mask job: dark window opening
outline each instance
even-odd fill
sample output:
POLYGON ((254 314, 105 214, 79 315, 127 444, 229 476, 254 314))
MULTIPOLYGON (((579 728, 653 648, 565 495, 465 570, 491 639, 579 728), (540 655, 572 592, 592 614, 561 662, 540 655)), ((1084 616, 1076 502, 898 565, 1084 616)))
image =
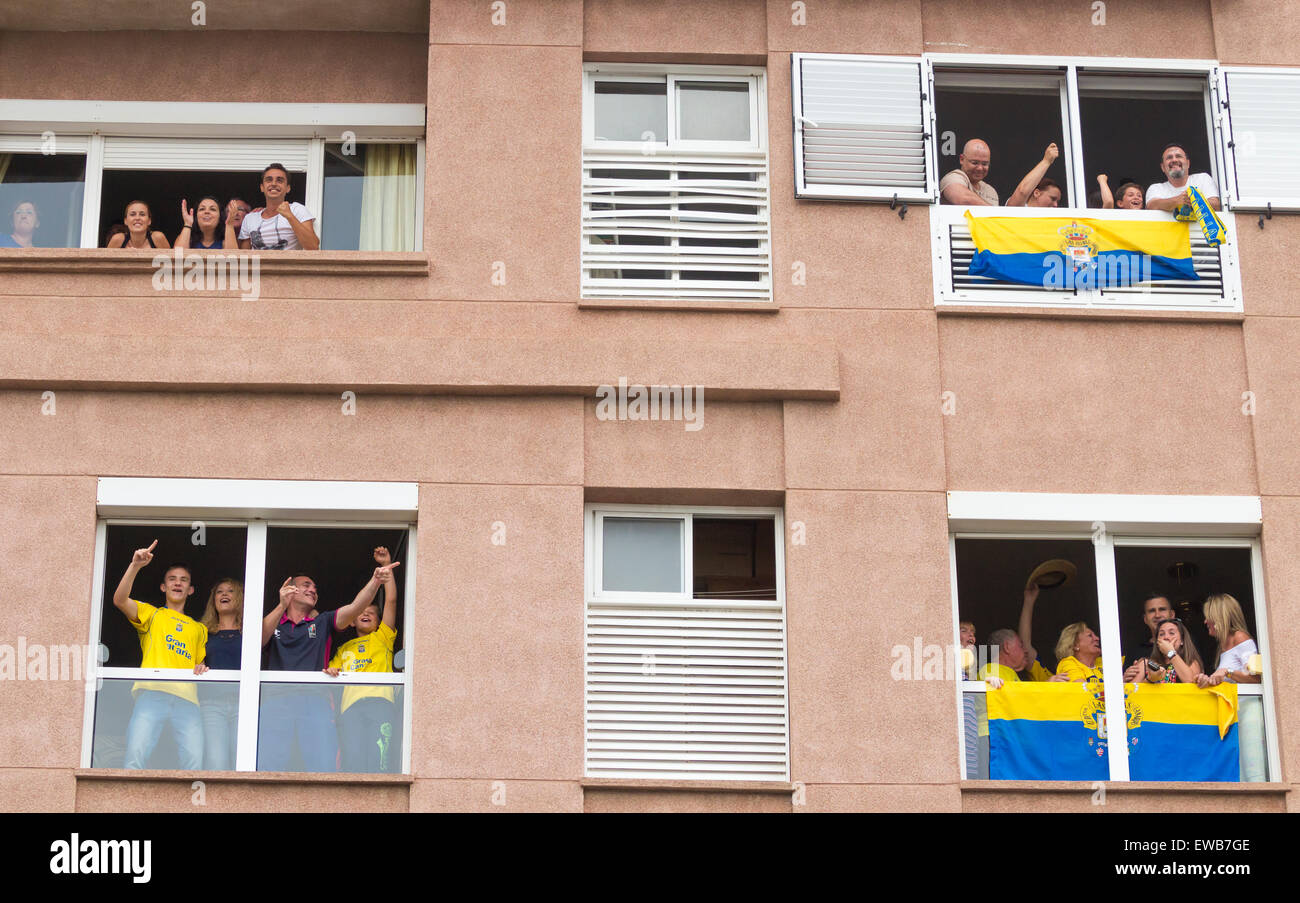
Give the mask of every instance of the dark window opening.
POLYGON ((775 535, 774 520, 770 518, 712 518, 694 517, 693 522, 693 597, 699 599, 731 599, 776 600, 775 535))
MULTIPOLYGON (((318 599, 317 610, 323 612, 337 609, 350 603, 369 580, 377 566, 373 558, 373 549, 378 546, 387 546, 393 561, 402 563, 394 572, 397 585, 397 605, 395 626, 398 635, 394 647, 394 654, 404 648, 403 624, 404 600, 402 594, 405 578, 408 531, 403 528, 375 529, 284 527, 268 527, 267 535, 263 616, 278 605, 280 588, 289 577, 308 575, 317 585, 318 599)), ((336 634, 331 646, 335 649, 356 636, 355 628, 350 628, 336 634)), ((374 596, 377 604, 383 588, 374 596)), ((266 653, 264 649, 262 665, 266 666, 266 653)))
MULTIPOLYGON (((184 613, 198 622, 202 620, 210 593, 219 581, 228 577, 242 582, 245 575, 246 527, 205 526, 201 532, 188 526, 164 526, 111 524, 106 527, 105 570, 101 577, 103 590, 100 641, 107 649, 106 667, 140 667, 142 651, 137 631, 113 603, 113 595, 136 550, 148 547, 157 539, 152 562, 137 574, 129 597, 160 608, 166 605, 161 587, 167 566, 183 562, 191 571, 193 591, 185 604, 184 613), (196 537, 203 544, 195 544, 196 537)), ((248 626, 250 615, 245 610, 244 625, 248 626)), ((255 623, 257 616, 254 612, 251 617, 255 623)))
MULTIPOLYGON (((251 211, 263 207, 266 202, 260 190, 261 172, 166 171, 104 170, 98 235, 100 247, 107 246, 107 233, 110 227, 123 222, 127 203, 140 199, 149 205, 152 222, 150 231, 161 231, 170 245, 174 245, 183 225, 180 207, 183 198, 192 210, 201 196, 210 195, 218 199, 221 212, 217 234, 224 235, 225 209, 229 200, 238 197, 247 202, 251 211)), ((305 178, 303 173, 289 173, 289 200, 304 204, 305 178)))

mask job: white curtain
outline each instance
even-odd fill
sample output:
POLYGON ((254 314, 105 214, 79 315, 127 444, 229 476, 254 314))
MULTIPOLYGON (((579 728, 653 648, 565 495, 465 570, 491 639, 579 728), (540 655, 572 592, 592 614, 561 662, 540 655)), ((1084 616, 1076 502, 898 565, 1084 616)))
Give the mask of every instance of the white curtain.
POLYGON ((366 148, 362 192, 359 249, 378 251, 415 251, 416 149, 415 144, 368 144, 366 148))

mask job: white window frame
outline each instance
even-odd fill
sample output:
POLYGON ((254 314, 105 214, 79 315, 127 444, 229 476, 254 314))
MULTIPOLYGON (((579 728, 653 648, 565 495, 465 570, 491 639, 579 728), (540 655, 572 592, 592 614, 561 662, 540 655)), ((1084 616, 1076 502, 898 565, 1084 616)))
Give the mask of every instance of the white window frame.
MULTIPOLYGON (((785 770, 781 780, 788 781, 790 764, 789 671, 784 552, 784 512, 782 508, 758 507, 654 505, 611 503, 587 503, 584 507, 584 625, 583 771, 587 774, 590 757, 591 722, 587 684, 590 678, 589 622, 593 607, 656 607, 686 609, 715 609, 721 611, 761 610, 780 612, 782 629, 781 658, 784 678, 781 687, 783 706, 784 742, 782 746, 785 770), (771 601, 744 599, 693 599, 693 536, 692 521, 697 518, 773 519, 776 599, 771 601), (601 587, 603 557, 600 539, 605 516, 645 518, 684 519, 682 572, 683 592, 678 594, 657 592, 604 592, 601 587)), ((684 778, 690 780, 753 780, 746 777, 697 774, 684 778)))
POLYGON ((411 771, 412 659, 415 643, 415 616, 418 485, 410 483, 142 478, 99 478, 89 641, 89 648, 99 648, 107 587, 99 579, 106 572, 107 528, 111 525, 191 526, 197 519, 212 527, 242 527, 246 529, 244 623, 240 670, 213 670, 199 676, 179 669, 106 667, 96 657, 88 664, 81 756, 82 768, 91 768, 98 687, 101 680, 148 679, 158 681, 239 683, 239 708, 235 771, 257 771, 257 736, 262 684, 279 683, 401 687, 403 712, 402 775, 411 771), (402 563, 404 615, 401 631, 405 661, 402 673, 347 673, 334 678, 319 672, 261 671, 260 616, 250 618, 247 613, 263 611, 267 530, 272 526, 351 529, 407 529, 407 550, 402 563))
POLYGON ((816 200, 891 201, 934 203, 938 201, 938 186, 940 175, 936 168, 936 142, 933 70, 928 56, 899 56, 867 54, 809 53, 791 53, 791 72, 795 184, 796 197, 816 200), (920 89, 920 107, 925 175, 925 184, 919 188, 886 186, 842 185, 829 186, 815 183, 813 189, 808 186, 804 162, 805 148, 805 126, 819 127, 804 112, 803 75, 800 63, 804 60, 856 61, 919 64, 920 89))
POLYGON ((1232 122, 1230 88, 1227 77, 1233 74, 1282 75, 1300 76, 1300 67, 1289 67, 1225 65, 1218 67, 1216 72, 1214 114, 1221 122, 1219 133, 1221 155, 1224 161, 1226 189, 1221 185, 1221 191, 1233 191, 1234 209, 1246 211, 1267 210, 1286 212, 1300 211, 1300 198, 1284 196, 1268 197, 1253 196, 1237 197, 1235 193, 1237 189, 1236 154, 1234 144, 1237 139, 1232 122))
POLYGON ((584 65, 583 126, 583 145, 585 150, 635 150, 648 149, 650 153, 662 146, 664 151, 683 150, 714 152, 743 151, 759 152, 767 149, 765 69, 754 67, 618 63, 589 63, 584 65), (744 83, 748 85, 751 141, 689 140, 678 137, 680 114, 676 98, 676 83, 697 81, 744 83), (595 138, 595 84, 599 81, 631 82, 665 84, 667 134, 662 141, 620 141, 595 138))
POLYGON ((59 141, 84 142, 86 159, 80 248, 99 247, 99 221, 103 179, 105 138, 230 139, 232 132, 250 140, 271 138, 304 141, 308 159, 303 201, 318 217, 322 217, 324 144, 340 142, 343 131, 353 132, 359 144, 392 141, 417 145, 415 251, 423 251, 423 228, 426 109, 424 104, 346 104, 98 101, 82 100, 0 100, 0 143, 32 139, 39 147, 39 135, 52 130, 59 141))
MULTIPOLYGON (((1035 70, 1028 77, 1049 76, 1062 78, 1062 150, 1070 196, 1086 202, 1087 183, 1079 105, 1080 93, 1079 78, 1121 78, 1136 90, 1160 90, 1163 79, 1174 77, 1204 79, 1201 91, 1206 117, 1207 141, 1210 157, 1205 166, 1217 183, 1225 211, 1230 211, 1232 204, 1229 170, 1231 159, 1222 142, 1225 128, 1219 98, 1220 67, 1216 60, 1133 59, 1118 57, 1061 57, 951 53, 924 53, 938 80, 955 76, 944 69, 983 70, 991 76, 1007 77, 1007 69, 1035 70)), ((952 284, 953 243, 949 231, 969 207, 936 203, 931 216, 932 272, 936 307, 994 306, 1180 311, 1214 310, 1239 313, 1243 308, 1235 218, 1224 215, 1227 238, 1219 250, 1221 295, 1164 287, 1158 282, 1135 289, 1064 292, 1031 287, 1002 286, 972 291, 952 284)), ((1077 206, 1040 211, 1030 208, 998 208, 998 216, 1084 216, 1095 219, 1133 218, 1136 214, 1077 206)), ((978 84, 980 72, 964 72, 959 77, 978 84)), ((938 169, 938 144, 934 144, 934 166, 938 169)))
MULTIPOLYGON (((1259 496, 1186 496, 1075 494, 953 491, 948 493, 950 583, 954 648, 960 648, 956 539, 1059 540, 1091 541, 1094 547, 1097 578, 1098 626, 1104 657, 1116 662, 1121 659, 1120 604, 1117 594, 1114 551, 1116 547, 1155 546, 1250 548, 1257 644, 1265 660, 1265 678, 1261 684, 1238 684, 1238 695, 1263 697, 1269 783, 1280 781, 1280 756, 1272 681, 1268 679, 1270 650, 1261 547, 1262 505, 1259 496)), ((1129 781, 1129 769, 1126 719, 1107 719, 1109 781, 1129 781)), ((962 701, 964 694, 987 692, 984 681, 958 680, 956 684, 958 756, 962 779, 967 781, 962 701)), ((1103 677, 1103 691, 1107 712, 1124 711, 1123 670, 1109 667, 1103 677)))
MULTIPOLYGON (((771 183, 767 148, 766 71, 759 67, 613 63, 588 63, 583 66, 582 148, 580 178, 582 193, 578 254, 581 298, 619 302, 628 299, 678 302, 739 302, 770 303, 772 299, 771 183), (717 203, 753 207, 758 211, 749 222, 739 222, 730 232, 713 224, 681 223, 691 216, 655 214, 649 226, 667 234, 666 253, 638 252, 636 244, 617 242, 618 254, 599 250, 608 246, 588 241, 589 236, 606 234, 598 227, 610 223, 615 234, 621 229, 617 217, 601 217, 593 207, 610 201, 592 200, 588 194, 633 193, 642 188, 641 180, 625 180, 615 185, 596 185, 587 172, 597 169, 611 170, 662 169, 661 181, 676 183, 680 171, 710 169, 753 173, 753 179, 726 181, 726 188, 716 188, 717 203), (678 82, 723 81, 749 84, 751 141, 685 140, 677 138, 679 116, 676 95, 678 82), (595 138, 595 85, 602 80, 665 84, 668 134, 663 141, 615 141, 595 138), (682 239, 707 236, 753 242, 757 247, 740 249, 715 248, 708 261, 692 259, 682 239), (758 279, 683 279, 680 274, 695 270, 757 275, 758 279), (668 279, 622 277, 623 270, 668 270, 668 279), (607 269, 619 272, 617 276, 598 275, 607 269)), ((632 216, 620 225, 634 231, 648 225, 632 216)), ((681 197, 667 203, 680 204, 681 197)))

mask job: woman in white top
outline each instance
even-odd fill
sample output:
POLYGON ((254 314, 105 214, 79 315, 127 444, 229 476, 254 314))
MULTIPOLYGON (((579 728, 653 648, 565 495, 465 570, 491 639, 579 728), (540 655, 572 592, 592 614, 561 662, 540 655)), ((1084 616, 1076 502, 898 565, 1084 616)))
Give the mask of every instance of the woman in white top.
POLYGON ((1203 607, 1205 622, 1209 634, 1217 639, 1219 656, 1218 667, 1213 673, 1199 675, 1196 683, 1202 688, 1221 684, 1225 679, 1235 683, 1261 683, 1261 675, 1253 675, 1247 669, 1248 659, 1258 652, 1255 642, 1246 629, 1244 613, 1238 601, 1230 595, 1219 594, 1208 597, 1203 607))

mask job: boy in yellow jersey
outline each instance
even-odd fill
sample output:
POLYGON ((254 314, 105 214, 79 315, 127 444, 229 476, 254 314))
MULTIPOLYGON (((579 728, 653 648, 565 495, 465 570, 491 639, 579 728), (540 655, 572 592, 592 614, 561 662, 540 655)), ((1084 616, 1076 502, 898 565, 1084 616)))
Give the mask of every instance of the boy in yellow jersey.
MULTIPOLYGON (((343 691, 339 722, 343 772, 367 773, 392 771, 397 751, 394 735, 398 723, 392 686, 348 686, 343 691)), ((325 672, 336 678, 342 671, 392 673, 396 632, 394 627, 396 616, 396 582, 390 571, 383 585, 383 598, 380 604, 369 604, 356 620, 357 637, 341 645, 333 655, 325 672)), ((374 549, 374 560, 382 567, 387 567, 392 560, 385 546, 374 549)))
MULTIPOLYGON (((172 668, 190 671, 204 658, 207 633, 205 626, 184 614, 185 602, 194 591, 191 572, 185 565, 172 565, 165 571, 160 589, 164 592, 166 606, 161 608, 129 598, 136 575, 152 561, 156 540, 146 549, 137 549, 113 596, 113 603, 126 617, 139 634, 142 652, 141 668, 172 668)), ((126 735, 125 767, 132 770, 145 767, 166 724, 170 724, 174 735, 182 770, 199 770, 202 764, 203 736, 195 684, 170 681, 141 681, 134 684, 132 691, 135 702, 126 735)))

